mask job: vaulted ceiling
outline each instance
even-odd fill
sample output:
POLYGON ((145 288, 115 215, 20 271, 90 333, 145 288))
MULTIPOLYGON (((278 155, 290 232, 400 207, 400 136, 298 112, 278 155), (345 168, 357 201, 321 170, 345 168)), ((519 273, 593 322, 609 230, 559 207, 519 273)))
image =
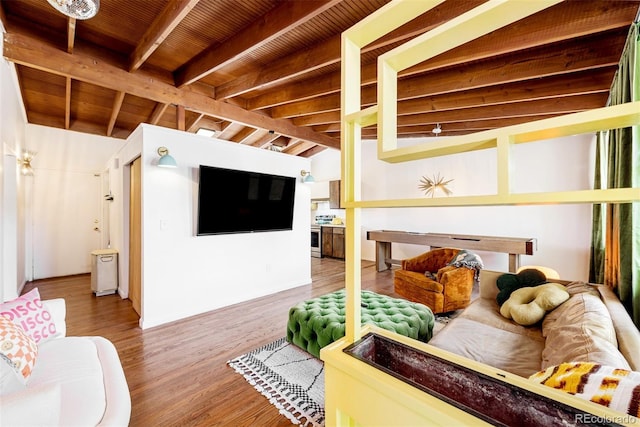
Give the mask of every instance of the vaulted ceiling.
MULTIPOLYGON (((307 157, 328 148, 340 148, 340 33, 387 3, 383 0, 104 0, 96 17, 79 21, 60 14, 44 0, 1 0, 0 17, 5 28, 3 57, 16 64, 21 93, 30 123, 125 139, 141 122, 193 132, 201 128, 216 131, 216 138, 307 157)), ((402 72, 398 86, 398 137, 433 136, 432 129, 439 124, 444 137, 500 127, 604 106, 631 22, 638 18, 640 0, 568 0, 402 72)), ((376 104, 376 58, 382 53, 481 4, 484 0, 449 0, 365 48, 362 53, 362 106, 376 104)), ((376 138, 376 127, 363 129, 363 138, 376 138)))

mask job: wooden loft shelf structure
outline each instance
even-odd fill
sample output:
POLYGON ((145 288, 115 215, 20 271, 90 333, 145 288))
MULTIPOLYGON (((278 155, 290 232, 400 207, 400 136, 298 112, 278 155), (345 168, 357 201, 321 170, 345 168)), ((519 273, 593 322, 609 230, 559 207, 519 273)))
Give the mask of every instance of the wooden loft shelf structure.
POLYGON ((367 231, 367 239, 376 241, 376 267, 378 272, 392 268, 392 264, 398 265, 402 262, 392 258, 391 243, 404 243, 429 246, 432 248, 449 247, 464 249, 505 253, 509 254, 509 271, 515 273, 520 264, 520 254, 533 255, 534 247, 534 238, 502 237, 432 233, 424 233, 383 230, 367 231))
POLYGON ((369 325, 363 327, 361 323, 361 229, 360 212, 365 208, 520 205, 574 203, 627 203, 640 201, 640 188, 628 188, 523 194, 513 192, 511 186, 511 148, 513 144, 532 143, 551 138, 640 125, 640 102, 632 102, 509 127, 451 138, 431 143, 397 148, 397 78, 399 72, 555 4, 562 0, 539 0, 533 3, 514 0, 490 0, 450 21, 378 57, 378 104, 362 110, 360 86, 361 48, 439 4, 442 0, 421 1, 392 1, 342 34, 341 142, 343 191, 341 196, 346 216, 346 322, 345 337, 322 349, 321 357, 325 364, 325 401, 326 423, 333 426, 374 425, 447 425, 460 424, 489 425, 488 421, 410 385, 385 371, 370 366, 344 352, 346 348, 362 339, 364 334, 370 332, 384 336, 403 344, 410 350, 436 355, 453 364, 458 364, 513 387, 531 391, 604 419, 620 419, 620 413, 486 365, 448 353, 418 341, 410 340, 369 325), (366 201, 361 199, 361 154, 361 128, 378 124, 378 159, 389 162, 401 162, 494 148, 497 158, 497 193, 492 195, 413 199, 379 200, 366 201))

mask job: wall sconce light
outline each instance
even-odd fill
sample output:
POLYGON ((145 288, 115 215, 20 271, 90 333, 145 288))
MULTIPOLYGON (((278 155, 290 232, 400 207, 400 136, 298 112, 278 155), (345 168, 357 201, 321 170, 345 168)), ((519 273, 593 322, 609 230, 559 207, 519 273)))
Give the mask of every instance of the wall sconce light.
POLYGON ((441 125, 439 123, 432 129, 432 133, 438 136, 442 131, 441 125))
POLYGON ((20 166, 20 171, 22 175, 27 176, 33 176, 34 172, 31 163, 32 160, 35 155, 35 153, 26 150, 18 157, 17 161, 20 166))
POLYGON ((165 147, 158 147, 157 152, 160 156, 157 166, 167 168, 177 168, 177 163, 175 159, 169 154, 169 150, 165 147))
POLYGON ((311 175, 310 171, 301 170, 302 182, 305 183, 314 183, 315 181, 314 177, 311 175))

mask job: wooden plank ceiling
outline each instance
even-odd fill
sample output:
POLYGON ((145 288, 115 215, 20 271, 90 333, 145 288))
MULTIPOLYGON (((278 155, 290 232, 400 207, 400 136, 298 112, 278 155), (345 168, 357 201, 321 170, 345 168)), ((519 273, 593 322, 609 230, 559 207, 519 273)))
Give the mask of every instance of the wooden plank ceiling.
MULTIPOLYGON (((300 156, 310 156, 327 148, 340 148, 340 33, 384 5, 388 0, 103 0, 97 16, 85 21, 64 17, 44 0, 1 0, 0 17, 5 28, 4 57, 16 65, 21 92, 30 123, 125 139, 142 122, 192 132, 202 129, 214 130, 217 138, 300 156)), ((432 131, 439 123, 443 136, 469 133, 604 106, 630 24, 637 18, 640 0, 568 0, 402 72, 398 86, 399 137, 435 136, 432 131)), ((376 56, 485 2, 481 0, 449 0, 362 50, 362 101, 365 107, 376 103, 376 56)), ((376 138, 376 128, 363 129, 363 137, 376 138)))

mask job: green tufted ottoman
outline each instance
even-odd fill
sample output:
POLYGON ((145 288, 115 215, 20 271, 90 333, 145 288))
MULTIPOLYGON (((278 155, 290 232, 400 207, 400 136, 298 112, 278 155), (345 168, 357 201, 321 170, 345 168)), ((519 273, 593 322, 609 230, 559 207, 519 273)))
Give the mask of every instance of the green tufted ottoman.
MULTIPOLYGON (((287 340, 315 356, 319 357, 321 348, 345 336, 345 302, 346 294, 345 289, 341 290, 299 303, 289 310, 289 317, 287 325, 287 340)), ((429 341, 432 336, 434 317, 430 309, 425 305, 383 295, 368 291, 361 291, 361 320, 363 324, 369 323, 405 336, 425 342, 429 341)))

